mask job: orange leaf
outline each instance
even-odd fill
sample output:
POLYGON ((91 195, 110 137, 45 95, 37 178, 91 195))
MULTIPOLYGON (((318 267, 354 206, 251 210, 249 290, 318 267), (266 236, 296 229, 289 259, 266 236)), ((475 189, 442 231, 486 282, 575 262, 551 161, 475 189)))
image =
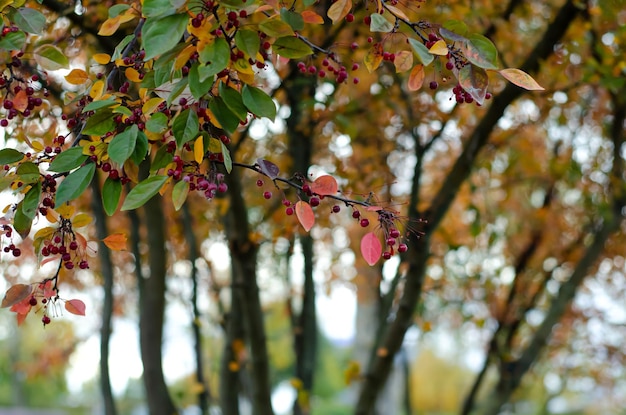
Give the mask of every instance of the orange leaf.
POLYGON ((85 311, 86 307, 83 301, 82 301, 78 299, 74 299, 70 300, 65 301, 65 309, 69 312, 76 315, 85 316, 85 311))
POLYGON ((107 236, 103 241, 104 243, 109 249, 119 251, 126 250, 126 246, 127 238, 125 234, 121 233, 117 233, 107 236))
POLYGON ((323 17, 313 11, 309 10, 306 10, 301 13, 301 15, 305 23, 314 24, 322 24, 325 22, 324 21, 323 17))
POLYGON ((70 73, 65 76, 65 80, 69 83, 75 85, 80 85, 84 83, 89 79, 88 76, 87 72, 81 69, 73 69, 70 73))
POLYGON ((425 78, 424 67, 421 63, 413 67, 409 76, 408 83, 408 89, 411 91, 415 91, 419 90, 422 86, 425 78))
POLYGON ((107 19, 102 25, 98 33, 98 35, 103 36, 110 36, 114 34, 117 30, 119 27, 121 23, 120 17, 118 14, 118 16, 111 18, 107 19))
POLYGON ((499 70, 500 74, 506 79, 512 83, 527 90, 544 90, 530 75, 520 69, 510 68, 499 70))
POLYGON ((140 83, 141 82, 140 73, 135 69, 131 67, 129 67, 125 69, 125 75, 127 79, 131 81, 136 83, 140 83))
POLYGON ((383 49, 381 43, 375 43, 368 51, 364 59, 364 63, 366 67, 370 73, 374 71, 379 67, 383 60, 383 49))
POLYGON ((6 307, 10 307, 22 301, 27 298, 31 294, 33 289, 31 285, 21 284, 15 284, 7 290, 4 298, 1 303, 0 307, 4 308, 6 307))
POLYGON ((23 112, 28 106, 28 97, 25 91, 24 90, 20 90, 13 98, 13 104, 15 109, 21 112, 23 112))
POLYGON ((315 222, 315 218, 313 210, 311 206, 306 202, 301 200, 296 203, 295 208, 296 215, 299 221, 303 227, 307 232, 312 228, 315 222))
POLYGON ((361 240, 360 248, 364 259, 371 266, 377 263, 380 258, 382 254, 382 245, 377 235, 373 232, 368 232, 361 240))
POLYGON ((352 8, 352 0, 338 0, 330 6, 329 10, 328 8, 327 16, 331 19, 334 25, 341 20, 349 13, 352 8))
POLYGON ((329 175, 324 175, 317 178, 310 186, 311 191, 321 196, 329 195, 333 195, 337 193, 338 189, 338 185, 336 179, 329 175))
POLYGON ((100 54, 94 54, 92 57, 96 63, 103 65, 105 65, 109 63, 111 59, 111 56, 107 54, 103 53, 98 53, 100 54))
POLYGON ((17 316, 17 325, 19 326, 23 325, 22 324, 25 320, 28 314, 29 313, 24 314, 18 313, 17 316))

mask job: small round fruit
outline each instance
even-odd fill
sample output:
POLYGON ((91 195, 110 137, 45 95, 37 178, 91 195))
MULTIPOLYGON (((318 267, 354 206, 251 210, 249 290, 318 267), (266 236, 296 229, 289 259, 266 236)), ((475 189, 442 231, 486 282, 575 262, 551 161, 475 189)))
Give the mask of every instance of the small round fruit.
POLYGON ((436 81, 431 81, 429 85, 429 88, 432 90, 436 90, 438 87, 438 82, 436 81))
POLYGON ((335 213, 336 213, 340 212, 341 208, 339 205, 334 205, 332 208, 332 212, 335 213))
POLYGON ((290 216, 294 214, 294 209, 291 207, 287 207, 285 210, 286 215, 290 216))
POLYGON ((363 218, 362 220, 361 218, 360 225, 361 227, 365 227, 369 226, 369 220, 367 218, 363 218))
POLYGON ((45 315, 42 318, 42 322, 44 325, 48 325, 51 321, 49 316, 45 315))
POLYGON ((256 185, 259 187, 262 187, 264 184, 263 180, 259 179, 256 181, 256 185))
POLYGON ((406 244, 402 243, 397 247, 398 252, 403 253, 407 251, 408 250, 408 246, 406 244))
POLYGON ((309 204, 313 207, 315 207, 319 205, 320 203, 320 199, 317 197, 311 197, 309 201, 309 204))
POLYGON ((356 219, 360 218, 361 215, 359 210, 353 210, 352 215, 352 217, 356 219))
POLYGON ((391 254, 389 251, 384 251, 382 255, 383 259, 388 260, 390 259, 392 255, 391 254))
POLYGON ((400 233, 398 229, 397 229, 394 228, 389 231, 389 237, 393 238, 397 238, 400 237, 400 233))
POLYGON ((266 191, 263 193, 263 197, 266 199, 270 199, 272 197, 272 193, 270 191, 266 191))

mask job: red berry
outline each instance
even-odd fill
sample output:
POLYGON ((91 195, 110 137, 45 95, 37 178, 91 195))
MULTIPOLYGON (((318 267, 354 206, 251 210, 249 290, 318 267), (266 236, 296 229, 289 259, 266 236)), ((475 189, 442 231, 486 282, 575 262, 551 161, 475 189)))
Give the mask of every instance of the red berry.
POLYGON ((256 185, 259 187, 262 187, 264 184, 263 180, 259 179, 256 181, 256 185))
POLYGON ((382 254, 383 259, 388 260, 390 259, 392 255, 391 254, 390 252, 386 251, 382 254))
POLYGON ((349 23, 353 22, 354 20, 354 15, 351 13, 350 13, 346 15, 345 20, 349 23))
POLYGON ((272 197, 272 193, 270 191, 266 191, 263 193, 263 197, 266 199, 270 199, 272 197))
POLYGON ((42 318, 42 322, 44 325, 44 326, 49 324, 51 321, 49 317, 50 316, 44 315, 42 318))
POLYGON ((290 216, 294 214, 294 209, 291 207, 287 207, 285 210, 286 215, 290 216))
POLYGON ((313 207, 315 207, 319 205, 320 203, 320 199, 317 197, 311 197, 309 201, 309 204, 313 207))
POLYGON ((400 231, 394 228, 389 231, 389 237, 394 238, 398 238, 400 235, 400 231))
POLYGON ((360 225, 361 227, 365 227, 369 226, 369 220, 367 218, 363 218, 362 220, 361 218, 360 225))
POLYGON ((360 215, 360 211, 356 210, 353 210, 352 215, 352 217, 356 219, 360 218, 361 214, 360 215))
POLYGON ((408 246, 406 244, 402 243, 398 246, 398 252, 403 253, 407 251, 408 250, 408 246))
POLYGON ((332 208, 332 212, 335 213, 336 213, 340 212, 340 208, 341 209, 339 205, 334 205, 332 208))
POLYGON ((386 242, 388 246, 392 246, 396 244, 396 239, 391 237, 389 238, 387 238, 386 242))
POLYGON ((429 85, 429 88, 432 90, 436 90, 438 87, 438 82, 436 81, 431 81, 429 85))
POLYGON ((35 297, 31 297, 29 301, 29 303, 32 307, 33 306, 37 305, 37 299, 35 297))

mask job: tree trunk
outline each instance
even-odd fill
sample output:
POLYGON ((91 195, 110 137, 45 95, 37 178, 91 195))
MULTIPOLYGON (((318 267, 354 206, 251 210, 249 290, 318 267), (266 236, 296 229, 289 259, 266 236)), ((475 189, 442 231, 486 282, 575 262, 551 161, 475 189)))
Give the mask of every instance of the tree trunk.
POLYGON ((114 270, 110 251, 103 241, 108 235, 106 220, 106 215, 103 208, 99 184, 96 176, 91 184, 92 192, 92 210, 94 214, 96 231, 96 235, 98 240, 98 253, 100 264, 100 270, 103 280, 103 288, 104 294, 101 319, 102 323, 100 331, 101 335, 100 340, 100 386, 104 407, 104 411, 105 415, 116 415, 117 412, 111 388, 109 366, 108 362, 109 356, 110 335, 112 331, 113 297, 114 270))

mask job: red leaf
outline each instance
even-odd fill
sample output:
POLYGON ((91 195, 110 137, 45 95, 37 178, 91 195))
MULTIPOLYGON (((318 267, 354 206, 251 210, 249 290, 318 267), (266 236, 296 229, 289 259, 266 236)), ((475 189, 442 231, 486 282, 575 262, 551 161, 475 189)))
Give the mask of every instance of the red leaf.
POLYGON ((69 312, 76 315, 85 316, 85 310, 86 306, 85 306, 84 302, 78 299, 74 299, 70 300, 65 301, 65 309, 69 312))
POLYGON ((307 232, 312 228, 315 222, 315 218, 313 210, 311 206, 306 202, 302 201, 298 201, 295 206, 296 215, 299 221, 303 227, 307 232))
POLYGON ((373 232, 368 232, 361 240, 361 252, 366 262, 371 266, 377 263, 380 258, 382 254, 382 245, 377 235, 373 232))
POLYGON ((22 301, 30 295, 31 295, 33 289, 31 285, 21 284, 16 284, 9 288, 6 293, 4 298, 1 303, 0 307, 4 308, 6 307, 10 307, 22 301))
POLYGON ((338 189, 338 185, 336 179, 329 175, 324 175, 317 178, 310 186, 311 191, 321 196, 329 195, 333 195, 337 193, 338 189))

